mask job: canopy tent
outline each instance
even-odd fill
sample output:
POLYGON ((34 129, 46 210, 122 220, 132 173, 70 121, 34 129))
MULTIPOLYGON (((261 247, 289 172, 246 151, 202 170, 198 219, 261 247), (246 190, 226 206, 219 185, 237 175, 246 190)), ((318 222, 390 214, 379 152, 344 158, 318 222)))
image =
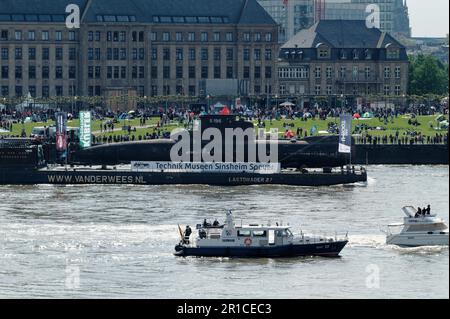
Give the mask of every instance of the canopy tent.
POLYGON ((367 112, 363 114, 363 118, 373 118, 373 113, 367 112))
POLYGON ((361 118, 361 115, 357 113, 353 115, 354 120, 355 119, 357 119, 361 118))
POLYGON ((219 115, 230 115, 231 113, 228 107, 226 106, 225 105, 219 113, 219 115))
POLYGON ((287 101, 285 102, 280 104, 280 106, 285 107, 290 107, 295 106, 295 104, 291 102, 287 101))

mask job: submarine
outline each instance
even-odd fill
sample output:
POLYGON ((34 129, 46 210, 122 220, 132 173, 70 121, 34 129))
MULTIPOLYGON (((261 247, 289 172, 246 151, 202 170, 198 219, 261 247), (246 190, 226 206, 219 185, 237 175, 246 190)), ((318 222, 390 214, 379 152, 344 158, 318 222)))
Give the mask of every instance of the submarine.
MULTIPOLYGON (((165 139, 143 140, 100 144, 84 149, 73 149, 70 154, 70 162, 75 165, 114 165, 129 164, 133 161, 171 161, 170 153, 178 140, 167 138, 165 139)), ((312 136, 299 140, 294 139, 288 140, 277 140, 277 158, 282 168, 308 168, 341 167, 348 164, 348 159, 345 155, 338 153, 338 136, 312 136)), ((253 123, 239 119, 232 115, 205 115, 200 117, 200 135, 210 128, 217 128, 224 138, 227 129, 243 129, 254 128, 253 123)), ((256 149, 267 146, 268 141, 255 140, 256 149)), ((223 156, 221 160, 225 162, 226 146, 224 142, 222 152, 223 156)), ((201 144, 202 149, 211 141, 202 139, 201 144)), ((195 151, 190 151, 190 162, 195 158, 195 151)), ((247 154, 243 161, 249 161, 247 154)), ((190 129, 191 137, 195 129, 190 129)), ((231 160, 236 162, 236 154, 231 160)), ((244 153, 248 154, 247 145, 244 153)), ((191 150, 195 149, 191 142, 191 150)), ((232 152, 236 153, 235 145, 232 152)), ((257 162, 261 161, 257 158, 257 162)))

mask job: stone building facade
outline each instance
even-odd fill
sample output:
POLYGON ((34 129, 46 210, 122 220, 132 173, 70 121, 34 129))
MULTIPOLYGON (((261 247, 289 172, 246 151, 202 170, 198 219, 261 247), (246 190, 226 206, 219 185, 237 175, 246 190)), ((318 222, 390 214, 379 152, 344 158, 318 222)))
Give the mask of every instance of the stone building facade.
POLYGON ((22 1, 5 0, 0 3, 0 96, 9 97, 30 95, 38 97, 67 96, 111 96, 124 94, 146 96, 190 95, 201 96, 209 93, 202 91, 200 83, 205 80, 234 79, 242 84, 241 95, 275 94, 278 87, 276 76, 276 63, 278 52, 278 26, 274 21, 255 0, 135 0, 131 2, 115 0, 31 0, 24 6, 22 1), (65 23, 66 16, 65 7, 72 3, 79 5, 81 12, 81 28, 68 30, 65 23))
POLYGON ((281 47, 278 66, 279 90, 280 96, 292 96, 301 97, 305 102, 310 98, 320 96, 328 98, 354 98, 371 96, 391 96, 400 98, 407 94, 409 65, 406 48, 388 34, 377 29, 367 29, 364 21, 322 20, 307 30, 301 31, 292 39, 281 47))

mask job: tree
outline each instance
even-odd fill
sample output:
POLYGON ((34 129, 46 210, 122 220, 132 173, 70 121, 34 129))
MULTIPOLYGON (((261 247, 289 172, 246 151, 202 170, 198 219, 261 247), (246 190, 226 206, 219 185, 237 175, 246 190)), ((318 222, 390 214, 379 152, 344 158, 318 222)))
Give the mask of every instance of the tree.
POLYGON ((424 95, 428 94, 447 95, 449 90, 449 83, 448 64, 446 65, 433 56, 420 54, 416 57, 410 56, 409 89, 409 95, 424 95))

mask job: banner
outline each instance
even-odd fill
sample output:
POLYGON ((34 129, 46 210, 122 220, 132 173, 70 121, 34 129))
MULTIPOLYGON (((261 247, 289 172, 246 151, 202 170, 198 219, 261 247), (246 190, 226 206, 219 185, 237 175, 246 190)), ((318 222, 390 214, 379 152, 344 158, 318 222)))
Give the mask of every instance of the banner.
POLYGON ((80 144, 81 148, 87 148, 91 146, 91 113, 88 111, 82 111, 79 113, 80 125, 80 144))
POLYGON ((63 151, 67 150, 67 114, 63 112, 57 112, 56 114, 55 112, 56 126, 56 147, 57 151, 63 151))
POLYGON ((351 154, 351 139, 352 133, 351 135, 352 123, 352 116, 350 115, 341 115, 340 118, 339 140, 339 153, 346 153, 351 154))
POLYGON ((266 174, 273 174, 281 172, 281 167, 280 163, 257 163, 219 162, 137 162, 131 162, 131 170, 137 172, 177 172, 200 173, 243 173, 266 174))

